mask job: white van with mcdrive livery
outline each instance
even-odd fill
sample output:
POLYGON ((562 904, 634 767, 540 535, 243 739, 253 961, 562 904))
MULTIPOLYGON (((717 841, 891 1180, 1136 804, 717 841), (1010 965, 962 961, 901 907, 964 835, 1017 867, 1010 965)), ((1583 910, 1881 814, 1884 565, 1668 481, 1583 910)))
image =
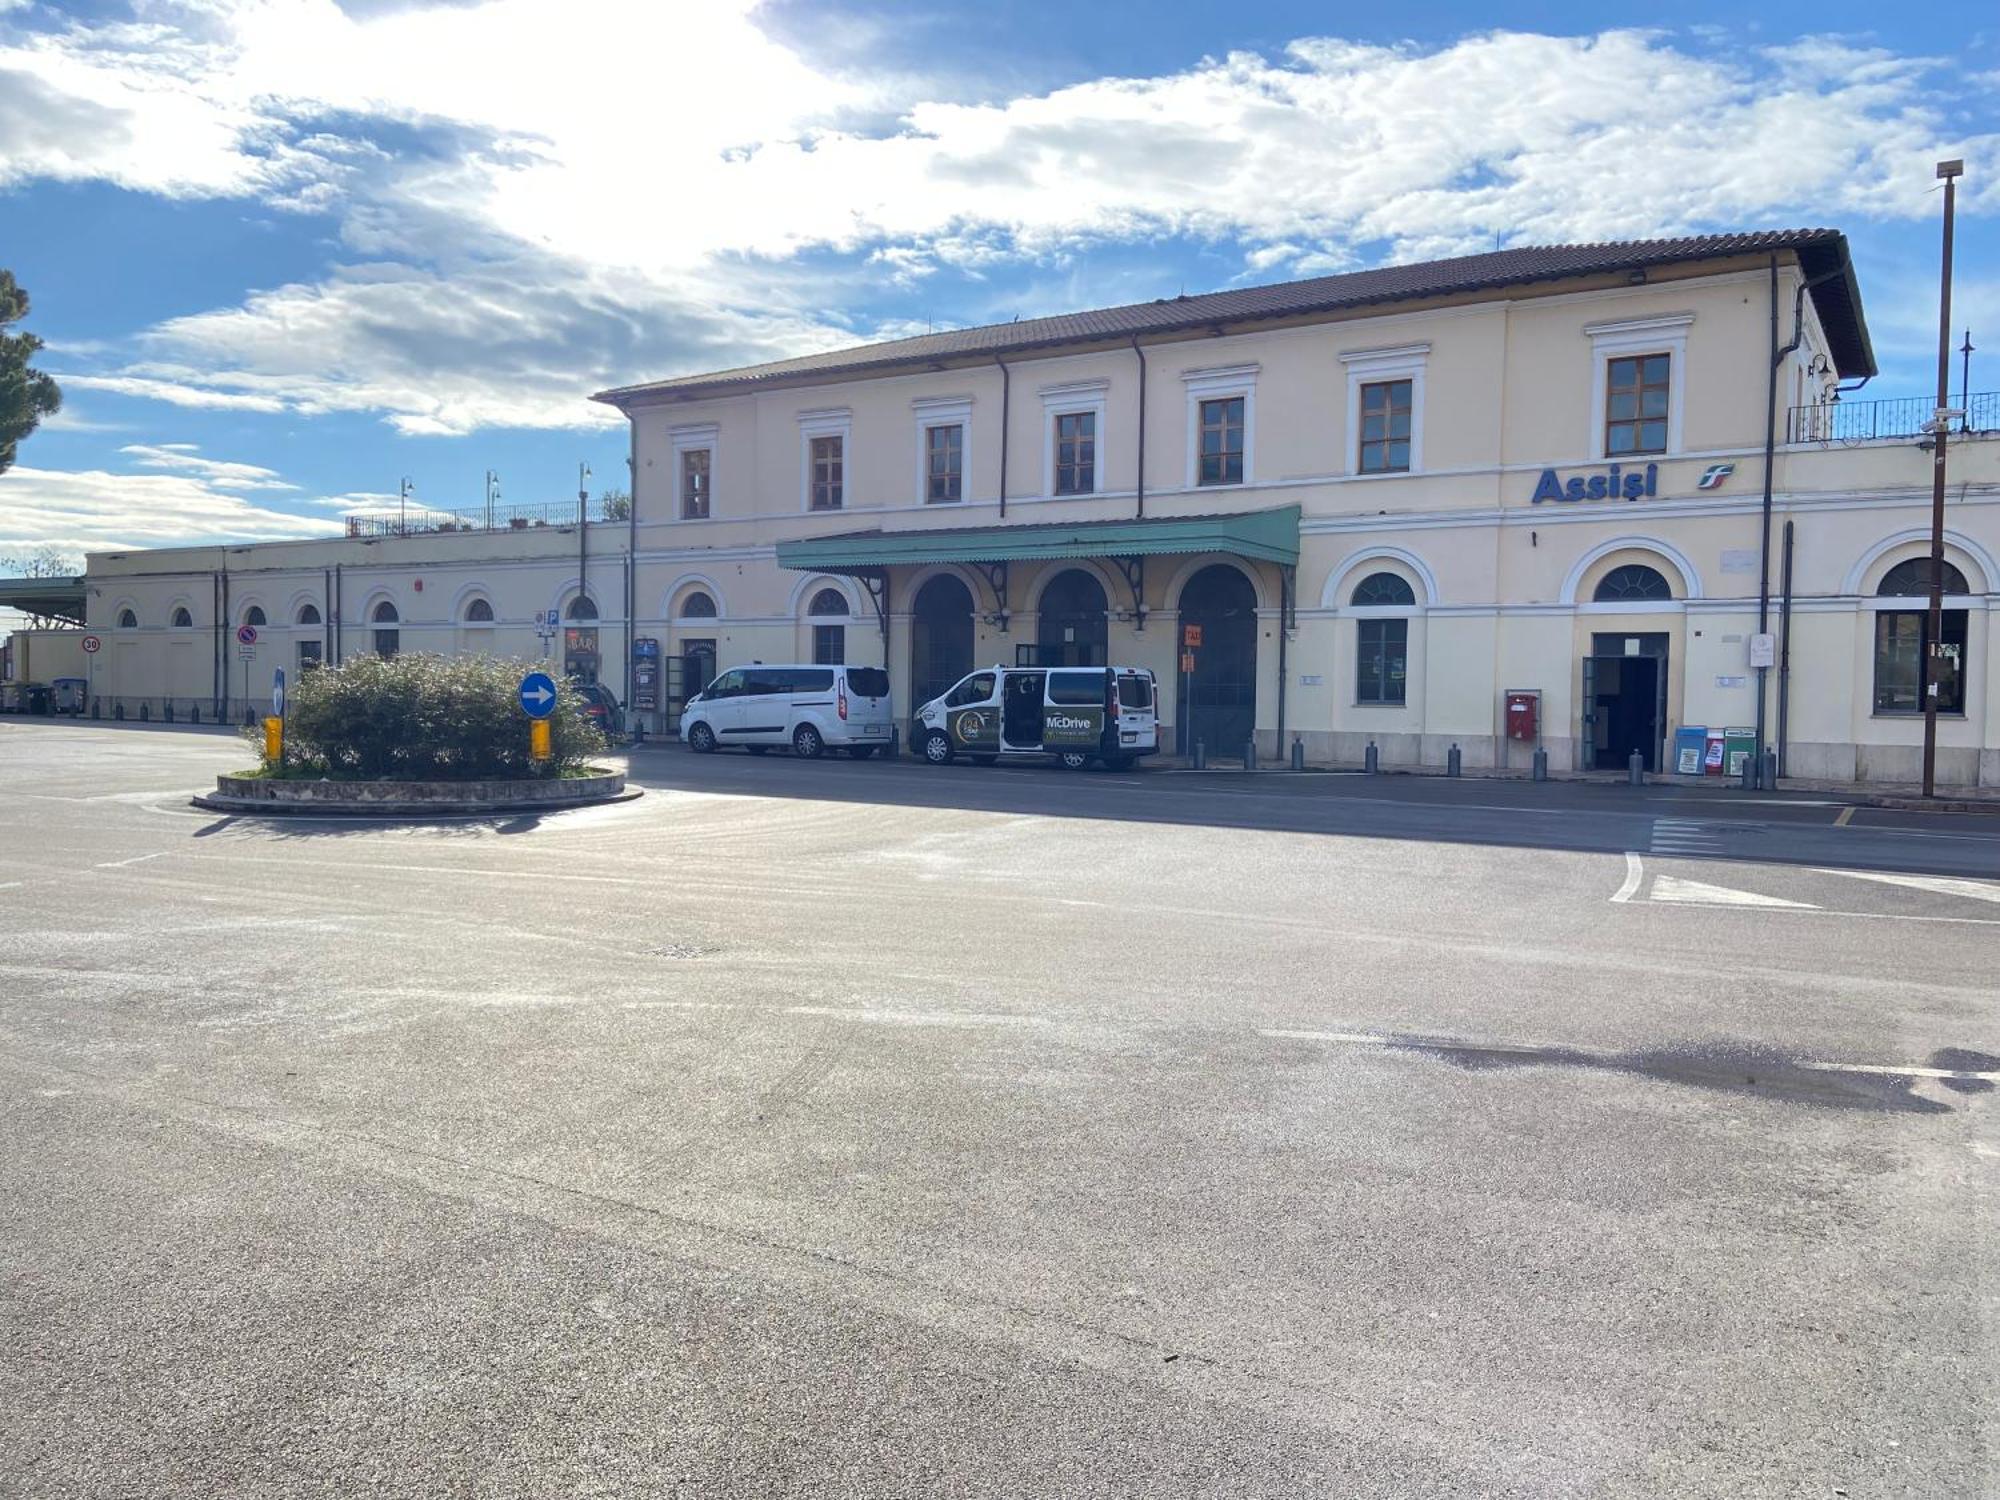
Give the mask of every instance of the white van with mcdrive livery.
POLYGON ((890 743, 893 723, 889 678, 881 667, 758 663, 723 671, 684 705, 681 738, 696 753, 709 753, 724 746, 741 746, 757 756, 786 745, 801 758, 816 758, 830 750, 844 750, 855 759, 865 759, 890 743))
POLYGON ((1128 667, 995 667, 976 670, 918 710, 913 729, 914 748, 928 763, 945 766, 961 754, 979 765, 1029 757, 1052 758, 1068 769, 1082 769, 1097 761, 1112 769, 1123 769, 1158 750, 1157 689, 1150 670, 1128 667))

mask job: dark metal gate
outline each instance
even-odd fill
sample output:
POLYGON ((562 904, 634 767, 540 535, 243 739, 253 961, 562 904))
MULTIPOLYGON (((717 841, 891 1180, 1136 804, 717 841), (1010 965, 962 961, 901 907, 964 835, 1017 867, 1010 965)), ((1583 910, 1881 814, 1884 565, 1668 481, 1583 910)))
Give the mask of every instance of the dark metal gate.
POLYGON ((1185 728, 1177 748, 1185 755, 1199 739, 1211 757, 1238 757, 1256 725, 1257 596, 1248 578, 1236 567, 1216 563, 1198 572, 1182 592, 1179 615, 1185 641, 1189 625, 1197 630, 1200 644, 1192 649, 1193 672, 1181 674, 1179 724, 1185 728))

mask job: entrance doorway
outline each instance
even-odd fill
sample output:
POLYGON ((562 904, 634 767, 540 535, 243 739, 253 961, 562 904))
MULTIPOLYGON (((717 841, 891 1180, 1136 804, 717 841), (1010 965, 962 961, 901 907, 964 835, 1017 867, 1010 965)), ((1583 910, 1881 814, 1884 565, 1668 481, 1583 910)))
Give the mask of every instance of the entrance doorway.
POLYGON ((1086 667, 1107 665, 1108 638, 1106 593, 1097 578, 1084 570, 1072 568, 1060 573, 1044 588, 1039 603, 1034 665, 1049 667, 1086 667))
POLYGON ((1640 751, 1646 771, 1661 770, 1666 719, 1668 636, 1664 633, 1595 633, 1591 655, 1584 659, 1583 697, 1585 742, 1591 768, 1605 770, 1625 770, 1632 752, 1640 751))
POLYGON ((943 693, 972 669, 974 645, 973 595, 964 582, 951 574, 934 575, 918 591, 912 605, 911 709, 943 693))
POLYGON ((1002 747, 1013 749, 1041 748, 1045 730, 1045 674, 1041 672, 1011 672, 1006 675, 1002 711, 1002 747))
POLYGON ((1179 615, 1185 641, 1188 626, 1198 629, 1200 645, 1192 649, 1194 671, 1180 674, 1180 705, 1177 750, 1186 755, 1198 739, 1210 756, 1229 757, 1240 755, 1255 726, 1257 627, 1255 589, 1244 573, 1232 565, 1213 564, 1196 573, 1181 593, 1179 615))

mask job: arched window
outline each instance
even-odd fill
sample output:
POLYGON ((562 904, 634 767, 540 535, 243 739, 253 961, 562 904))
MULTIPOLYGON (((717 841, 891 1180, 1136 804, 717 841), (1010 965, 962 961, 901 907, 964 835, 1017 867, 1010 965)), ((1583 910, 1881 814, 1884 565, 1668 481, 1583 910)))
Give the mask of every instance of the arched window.
MULTIPOLYGON (((1931 560, 1928 556, 1909 559, 1892 567, 1884 577, 1876 593, 1882 596, 1929 596, 1931 575, 1931 560)), ((1942 593, 1949 595, 1962 595, 1970 593, 1966 578, 1960 569, 1948 562, 1942 564, 1942 593)))
POLYGON ((264 627, 267 623, 266 614, 262 607, 254 604, 246 608, 243 619, 244 624, 255 627, 264 627))
MULTIPOLYGON (((1924 663, 1927 658, 1934 662, 1938 709, 1941 714, 1964 714, 1964 687, 1968 665, 1968 610, 1944 609, 1940 615, 1942 652, 1932 657, 1928 608, 1886 609, 1875 611, 1874 710, 1877 715, 1912 715, 1924 712, 1924 663)), ((1897 564, 1888 571, 1877 590, 1878 596, 1917 600, 1928 597, 1932 574, 1930 557, 1916 557, 1897 564)), ((1941 575, 1942 593, 1962 595, 1972 592, 1962 571, 1946 561, 1941 575)))
POLYGON ((130 629, 137 628, 138 622, 135 612, 129 608, 120 609, 117 619, 117 627, 123 629, 130 629))
POLYGON ((191 612, 184 606, 176 606, 172 613, 170 622, 173 627, 182 628, 190 628, 193 623, 191 612))
POLYGON ((322 623, 322 619, 319 609, 313 604, 307 603, 301 606, 297 614, 295 623, 301 626, 318 625, 322 623))
POLYGON ((1406 580, 1390 572, 1375 572, 1366 577, 1355 587, 1350 602, 1355 606, 1414 606, 1416 601, 1413 588, 1406 580))
POLYGON ((588 596, 580 595, 568 606, 566 618, 573 621, 593 621, 599 619, 599 612, 593 601, 588 596))
MULTIPOLYGON (((812 627, 812 659, 816 665, 837 665, 845 662, 845 626, 840 624, 817 624, 812 627)), ((815 593, 808 604, 807 616, 846 618, 850 611, 846 597, 834 588, 822 588, 815 593)))
POLYGON ((1657 570, 1646 565, 1628 564, 1613 568, 1598 584, 1593 597, 1596 602, 1618 602, 1668 600, 1674 596, 1666 578, 1657 570))
POLYGON ((383 600, 374 607, 370 618, 376 627, 373 633, 375 654, 387 658, 398 654, 400 643, 400 633, 396 626, 399 621, 398 611, 391 601, 383 600))
POLYGON ((684 618, 716 618, 718 613, 716 603, 708 593, 698 590, 687 595, 683 600, 678 614, 684 618))
MULTIPOLYGON (((1406 703, 1409 620, 1404 616, 1362 618, 1357 622, 1356 701, 1361 704, 1400 705, 1406 703)), ((1414 607, 1416 600, 1412 585, 1398 575, 1383 570, 1365 576, 1350 595, 1352 605, 1359 607, 1414 607)))
POLYGON ((475 597, 466 606, 464 618, 467 623, 492 623, 495 619, 493 608, 489 601, 480 597, 475 597))
POLYGON ((917 591, 911 604, 911 672, 913 704, 921 704, 945 692, 972 668, 975 645, 973 596, 962 579, 942 572, 929 578, 917 591))
POLYGON ((1108 662, 1107 598, 1103 585, 1088 571, 1072 568, 1055 575, 1039 598, 1035 664, 1039 666, 1102 666, 1108 662))

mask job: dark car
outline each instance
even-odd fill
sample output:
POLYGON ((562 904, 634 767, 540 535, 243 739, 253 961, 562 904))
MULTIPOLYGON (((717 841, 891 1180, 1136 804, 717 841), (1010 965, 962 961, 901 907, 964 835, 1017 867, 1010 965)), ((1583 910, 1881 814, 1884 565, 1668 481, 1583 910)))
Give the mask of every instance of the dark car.
POLYGON ((594 726, 610 740, 623 733, 623 717, 617 698, 601 684, 579 684, 577 688, 584 701, 584 712, 594 726))

